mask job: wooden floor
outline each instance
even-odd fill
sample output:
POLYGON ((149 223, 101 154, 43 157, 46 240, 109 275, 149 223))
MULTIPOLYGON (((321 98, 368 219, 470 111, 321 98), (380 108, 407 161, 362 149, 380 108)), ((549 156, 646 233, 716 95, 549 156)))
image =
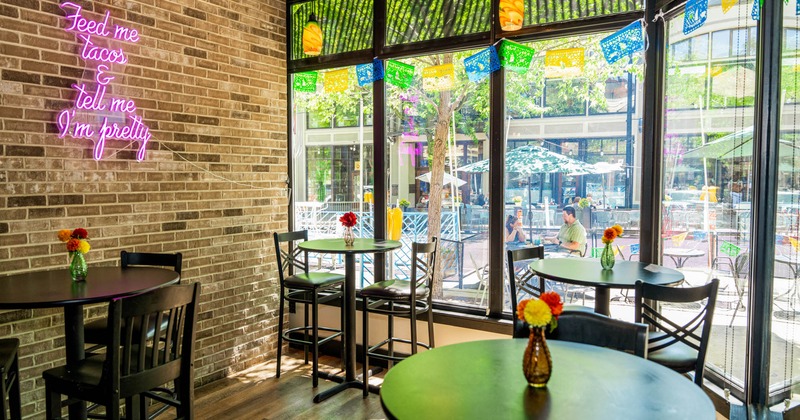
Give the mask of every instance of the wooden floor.
MULTIPOLYGON (((303 352, 290 349, 289 356, 284 356, 281 378, 275 379, 276 362, 272 361, 252 368, 229 378, 219 380, 195 390, 195 419, 231 420, 244 419, 250 420, 271 419, 323 419, 328 420, 349 419, 385 419, 378 394, 370 394, 368 398, 362 398, 362 391, 358 389, 346 390, 319 404, 313 403, 313 397, 318 393, 337 384, 322 379, 317 389, 312 389, 311 366, 303 364, 303 352)), ((340 372, 339 359, 327 356, 320 360, 323 371, 335 373, 340 372)), ((157 420, 167 420, 176 418, 175 411, 171 409, 157 418, 157 420)), ((378 384, 382 381, 383 372, 370 379, 371 384, 378 384)), ((725 420, 726 416, 716 413, 717 420, 725 420)))
MULTIPOLYGON (((387 418, 382 410, 378 394, 371 394, 364 400, 361 389, 352 389, 346 390, 318 404, 313 403, 314 395, 337 384, 333 382, 321 380, 317 389, 312 389, 311 364, 304 365, 302 351, 290 350, 289 356, 283 356, 281 378, 275 379, 276 365, 275 361, 260 365, 232 377, 219 380, 195 390, 195 418, 199 420, 272 419, 380 419, 387 418)), ((339 359, 325 356, 321 360, 321 370, 334 373, 340 372, 339 359)), ((159 416, 157 420, 175 419, 175 410, 170 410, 159 416)), ((373 384, 380 384, 382 373, 369 381, 373 384)))

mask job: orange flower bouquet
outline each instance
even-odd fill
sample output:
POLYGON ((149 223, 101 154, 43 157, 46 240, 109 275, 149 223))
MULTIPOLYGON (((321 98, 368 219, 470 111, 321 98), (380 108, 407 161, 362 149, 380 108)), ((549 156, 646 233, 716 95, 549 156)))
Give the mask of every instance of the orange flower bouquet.
POLYGON ((523 372, 531 387, 545 387, 551 375, 552 361, 544 335, 544 326, 549 326, 551 332, 557 327, 557 320, 563 309, 563 304, 560 295, 554 292, 545 292, 537 299, 524 299, 517 305, 517 317, 527 323, 530 327, 529 341, 523 357, 523 372))
POLYGON ((91 247, 88 241, 89 237, 87 229, 81 228, 77 228, 71 231, 67 229, 60 230, 57 235, 59 240, 66 244, 66 248, 69 253, 70 261, 69 271, 71 276, 74 281, 84 281, 88 273, 88 267, 85 260, 84 254, 88 253, 91 247))

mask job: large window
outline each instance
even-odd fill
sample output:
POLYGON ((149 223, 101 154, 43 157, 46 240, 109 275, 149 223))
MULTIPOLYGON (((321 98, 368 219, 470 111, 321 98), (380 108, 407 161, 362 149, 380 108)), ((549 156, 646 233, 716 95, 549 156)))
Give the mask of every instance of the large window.
MULTIPOLYGON (((488 225, 489 221, 488 198, 488 173, 459 171, 460 167, 488 158, 487 124, 488 118, 488 78, 476 83, 469 81, 464 70, 463 60, 478 51, 462 51, 415 57, 401 60, 405 64, 414 66, 414 77, 408 89, 388 84, 386 91, 388 150, 388 202, 393 208, 405 200, 410 204, 403 212, 403 242, 406 247, 413 241, 426 241, 430 235, 438 237, 441 266, 441 281, 434 283, 434 300, 460 305, 484 307, 488 305, 488 225)), ((392 268, 396 277, 408 276, 409 261, 396 257, 392 268)))
POLYGON ((800 238, 800 111, 797 104, 797 93, 800 88, 800 74, 798 65, 800 56, 800 39, 797 35, 800 27, 800 17, 796 16, 794 7, 786 7, 784 18, 785 35, 782 61, 781 88, 783 108, 781 114, 777 186, 778 190, 775 211, 775 245, 773 291, 773 299, 771 353, 773 367, 770 377, 770 393, 780 398, 796 398, 800 390, 800 367, 796 370, 794 364, 800 354, 800 294, 797 289, 800 276, 800 248, 797 243, 800 238))
MULTIPOLYGON (((719 5, 709 5, 708 23, 690 35, 692 40, 706 37, 712 28, 710 58, 687 65, 685 52, 679 47, 688 41, 683 32, 683 13, 668 22, 668 44, 666 84, 664 142, 662 161, 663 199, 661 206, 661 264, 684 272, 686 286, 700 286, 715 277, 721 281, 706 362, 709 370, 706 378, 728 389, 738 398, 742 398, 746 352, 747 288, 752 188, 752 147, 753 101, 755 89, 754 64, 750 47, 755 45, 755 32, 746 26, 755 24, 749 17, 751 4, 741 3, 725 14, 719 5)), ((674 305, 665 305, 661 308, 675 317, 690 317, 693 309, 674 305)), ((783 367, 773 366, 773 373, 778 374, 783 367)))
MULTIPOLYGON (((546 79, 542 67, 546 51, 555 49, 584 48, 585 57, 598 57, 600 53, 598 42, 606 33, 588 36, 570 37, 526 44, 539 52, 530 71, 520 73, 506 72, 506 105, 507 123, 506 164, 521 161, 529 163, 529 170, 514 165, 515 170, 506 170, 504 197, 504 219, 521 226, 521 233, 515 233, 513 224, 506 228, 506 248, 511 249, 526 246, 525 241, 545 245, 547 257, 568 256, 598 258, 602 245, 598 239, 604 229, 614 224, 621 224, 629 233, 616 241, 619 259, 638 258, 639 213, 638 208, 638 183, 634 174, 638 159, 636 144, 642 140, 636 122, 641 115, 635 107, 638 90, 636 80, 641 68, 639 55, 609 66, 604 60, 585 60, 584 68, 566 69, 570 76, 546 79), (564 223, 563 208, 569 204, 576 208, 578 221, 586 231, 586 239, 582 247, 574 252, 550 242, 564 223), (539 171, 545 160, 563 158, 580 168, 591 168, 587 173, 576 174, 570 165, 539 171), (544 107, 537 110, 538 96, 544 94, 544 107)), ((590 288, 568 287, 554 283, 547 286, 580 304, 592 305, 593 295, 590 288)), ((620 304, 611 309, 615 313, 630 312, 630 304, 623 296, 620 304)), ((514 269, 525 269, 523 263, 514 269)))

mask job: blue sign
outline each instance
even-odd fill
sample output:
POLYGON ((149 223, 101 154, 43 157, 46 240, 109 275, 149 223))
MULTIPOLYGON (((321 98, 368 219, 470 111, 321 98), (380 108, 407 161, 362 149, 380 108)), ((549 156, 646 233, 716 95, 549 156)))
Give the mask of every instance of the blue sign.
POLYGON ((686 35, 701 27, 705 22, 707 18, 708 0, 690 0, 685 7, 683 29, 683 33, 686 35))
POLYGON ((760 18, 760 0, 754 0, 753 7, 752 6, 751 16, 752 20, 758 21, 760 18))
POLYGON ((500 69, 500 62, 495 46, 491 46, 471 56, 464 59, 465 70, 470 81, 473 82, 479 82, 491 73, 500 69))
POLYGON ((640 244, 631 244, 630 247, 631 255, 638 254, 639 254, 640 250, 640 244))
POLYGON ((708 236, 708 233, 704 231, 694 231, 692 235, 695 240, 699 241, 703 241, 707 240, 708 236))
POLYGON ((357 65, 356 70, 359 86, 364 86, 378 80, 382 80, 384 76, 383 62, 379 59, 374 59, 372 63, 357 65))
POLYGON ((637 20, 622 29, 600 41, 603 54, 607 62, 611 64, 626 56, 629 56, 637 52, 644 50, 644 41, 642 24, 641 20, 637 20))

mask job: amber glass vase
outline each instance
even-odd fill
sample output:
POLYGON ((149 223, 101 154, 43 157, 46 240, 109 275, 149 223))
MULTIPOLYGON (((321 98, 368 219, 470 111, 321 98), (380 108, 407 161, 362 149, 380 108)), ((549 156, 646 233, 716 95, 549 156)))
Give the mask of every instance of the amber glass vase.
POLYGON ((529 342, 526 348, 523 359, 523 372, 530 386, 537 388, 545 387, 550 378, 552 369, 552 362, 550 354, 544 334, 544 328, 540 327, 530 327, 530 331, 529 342))

